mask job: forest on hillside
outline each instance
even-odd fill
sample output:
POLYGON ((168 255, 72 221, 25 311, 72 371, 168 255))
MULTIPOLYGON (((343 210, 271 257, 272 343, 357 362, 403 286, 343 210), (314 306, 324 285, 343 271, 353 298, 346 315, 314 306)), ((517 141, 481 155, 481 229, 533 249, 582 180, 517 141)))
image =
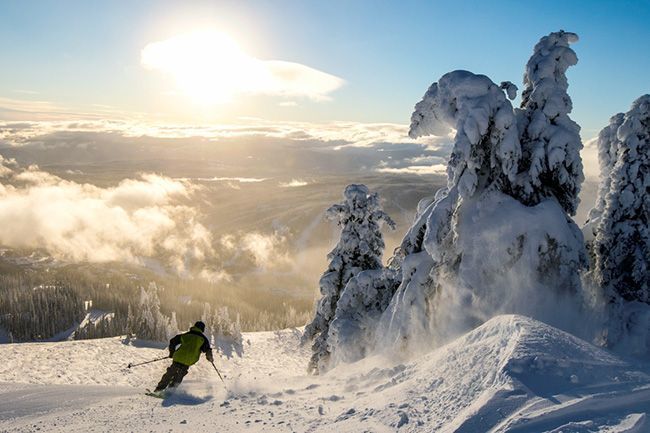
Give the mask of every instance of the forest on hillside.
POLYGON ((79 339, 131 335, 150 340, 165 341, 170 334, 188 327, 197 320, 202 319, 214 324, 215 332, 223 333, 234 327, 242 331, 263 331, 304 325, 312 311, 312 299, 282 297, 271 291, 254 288, 245 293, 203 280, 156 276, 138 269, 118 264, 106 265, 74 265, 36 270, 14 270, 0 276, 0 326, 7 340, 15 342, 71 338, 79 339), (89 321, 92 311, 98 319, 89 321))

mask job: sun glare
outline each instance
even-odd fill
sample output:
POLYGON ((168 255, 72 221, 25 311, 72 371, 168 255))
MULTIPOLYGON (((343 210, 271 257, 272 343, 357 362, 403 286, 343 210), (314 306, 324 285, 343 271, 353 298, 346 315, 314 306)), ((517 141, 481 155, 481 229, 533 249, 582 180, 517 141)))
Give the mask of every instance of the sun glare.
POLYGON ((259 61, 249 56, 241 50, 234 40, 225 34, 214 31, 198 31, 192 33, 181 35, 162 41, 149 44, 142 50, 142 63, 146 68, 162 70, 173 76, 180 91, 198 102, 210 104, 228 102, 235 93, 251 91, 249 83, 264 79, 264 68, 259 65, 259 61))
POLYGON ((225 34, 214 30, 204 30, 176 36, 169 39, 148 44, 141 52, 141 64, 148 69, 161 71, 173 77, 179 92, 202 104, 217 104, 231 101, 236 94, 261 94, 288 97, 306 97, 316 101, 329 100, 329 93, 340 87, 345 81, 337 77, 298 63, 274 60, 260 60, 245 53, 232 38, 225 34))

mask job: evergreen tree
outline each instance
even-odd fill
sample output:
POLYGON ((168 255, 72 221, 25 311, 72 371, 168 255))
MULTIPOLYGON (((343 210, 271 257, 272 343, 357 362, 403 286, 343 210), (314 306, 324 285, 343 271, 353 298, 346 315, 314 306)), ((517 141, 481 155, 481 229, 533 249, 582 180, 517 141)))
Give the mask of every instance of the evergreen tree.
POLYGON ((241 332, 240 315, 236 313, 235 320, 232 321, 228 307, 224 306, 216 309, 214 314, 215 324, 215 345, 221 353, 230 358, 232 355, 233 349, 239 356, 243 356, 243 337, 241 332))
POLYGON ((569 86, 565 71, 578 62, 576 53, 570 48, 570 44, 577 42, 578 38, 574 33, 559 31, 542 38, 534 48, 533 54, 526 65, 521 107, 518 113, 521 136, 522 157, 518 179, 515 189, 517 198, 526 205, 536 205, 546 198, 554 197, 569 215, 575 215, 579 202, 578 194, 584 178, 580 151, 583 147, 579 133, 580 128, 568 115, 572 110, 572 102, 567 92, 569 86))
POLYGON ((143 287, 140 288, 139 302, 135 305, 129 307, 130 310, 127 321, 127 332, 141 339, 155 341, 166 341, 169 327, 169 319, 163 315, 160 309, 160 301, 158 295, 158 287, 153 283, 151 283, 148 291, 143 287))
POLYGON ((330 363, 335 364, 339 362, 354 362, 366 356, 374 347, 377 327, 382 315, 387 308, 399 284, 399 273, 390 268, 363 271, 351 278, 342 292, 336 308, 335 315, 329 327, 327 343, 330 354, 330 363))
POLYGON ((201 320, 205 325, 205 329, 203 333, 208 339, 211 345, 214 345, 215 341, 215 333, 216 329, 215 316, 212 309, 211 305, 207 302, 203 303, 203 311, 201 315, 201 320))
POLYGON ((175 311, 172 311, 167 331, 167 338, 170 339, 179 333, 179 330, 177 322, 176 313, 175 311))
POLYGON ((527 65, 522 110, 515 110, 507 99, 515 97, 515 86, 507 82, 497 85, 487 77, 464 71, 449 72, 429 88, 412 113, 410 135, 414 138, 430 135, 443 136, 454 130, 453 146, 447 169, 447 187, 439 191, 434 200, 423 203, 394 260, 401 273, 401 282, 380 322, 383 345, 392 345, 398 352, 410 347, 412 341, 442 341, 451 336, 443 334, 474 326, 494 314, 514 311, 551 321, 556 312, 539 308, 553 296, 571 296, 581 289, 579 271, 587 264, 582 234, 568 214, 575 212, 582 175, 579 128, 568 116, 572 106, 567 94, 566 69, 577 61, 568 44, 578 38, 571 33, 558 32, 541 39, 527 65))
POLYGON ((456 187, 462 197, 468 197, 493 185, 500 189, 503 183, 514 181, 521 153, 516 122, 511 103, 507 99, 502 86, 497 86, 485 75, 477 75, 467 71, 453 71, 442 76, 438 82, 431 85, 420 102, 415 106, 415 110, 411 118, 410 137, 414 138, 430 135, 440 135, 455 129, 454 144, 447 168, 448 180, 448 191, 456 187))
POLYGON ((610 124, 600 131, 597 141, 599 165, 600 171, 600 183, 595 206, 590 210, 589 217, 582 229, 592 266, 595 262, 595 252, 593 246, 595 238, 602 214, 605 208, 605 199, 611 188, 611 172, 617 159, 618 145, 617 131, 623 122, 624 118, 624 113, 618 113, 610 118, 610 124))
POLYGON ((433 294, 437 289, 437 274, 447 265, 452 266, 457 260, 458 255, 453 246, 455 234, 453 229, 454 217, 463 200, 472 201, 489 191, 509 190, 516 177, 521 153, 515 113, 507 97, 514 97, 514 86, 507 83, 497 85, 484 75, 477 75, 467 71, 454 71, 444 75, 438 82, 431 85, 420 102, 416 105, 411 120, 409 135, 413 138, 429 135, 443 135, 455 130, 454 143, 447 170, 447 187, 437 192, 434 200, 421 203, 413 225, 405 237, 396 255, 395 262, 401 273, 401 282, 383 319, 384 334, 390 344, 401 347, 408 336, 430 335, 433 294))
POLYGON ((618 148, 616 154, 616 161, 611 170, 609 181, 609 191, 605 197, 604 207, 595 242, 596 262, 596 278, 610 299, 621 298, 627 301, 637 301, 650 304, 650 95, 643 95, 635 101, 617 130, 618 148))
POLYGON ((394 222, 381 208, 378 195, 370 192, 365 185, 352 184, 345 187, 343 203, 332 205, 326 212, 328 218, 335 220, 342 229, 338 245, 327 255, 330 262, 319 283, 322 297, 318 303, 314 320, 306 327, 302 342, 313 341, 312 354, 308 368, 310 372, 317 373, 327 368, 330 353, 327 344, 329 326, 334 317, 339 298, 348 281, 361 271, 382 268, 382 258, 384 243, 380 228, 383 222, 394 228, 394 222))
POLYGON ((83 301, 72 288, 59 282, 44 283, 28 278, 5 276, 0 276, 0 327, 4 328, 11 335, 14 340, 19 342, 50 339, 58 334, 71 329, 82 320, 85 314, 83 301))
POLYGON ((596 206, 590 211, 590 219, 594 218, 599 218, 605 208, 605 199, 610 190, 611 184, 611 173, 618 158, 618 149, 619 145, 618 134, 618 130, 625 118, 624 113, 618 113, 610 118, 610 124, 602 130, 600 132, 597 140, 599 164, 601 181, 598 192, 596 206))

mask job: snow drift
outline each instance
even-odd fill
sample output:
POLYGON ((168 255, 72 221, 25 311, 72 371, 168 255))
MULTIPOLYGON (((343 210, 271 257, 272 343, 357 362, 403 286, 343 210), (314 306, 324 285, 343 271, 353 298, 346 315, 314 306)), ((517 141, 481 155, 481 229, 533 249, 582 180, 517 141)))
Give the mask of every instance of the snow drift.
POLYGON ((445 346, 405 363, 394 363, 382 357, 370 357, 356 363, 340 365, 322 376, 311 376, 301 373, 311 351, 299 347, 300 332, 296 330, 244 334, 244 356, 216 361, 226 376, 226 390, 203 360, 198 363, 176 393, 162 401, 142 395, 143 388, 155 382, 164 369, 164 363, 150 364, 139 369, 123 370, 125 360, 146 360, 160 355, 160 349, 123 345, 118 338, 73 342, 1 345, 0 355, 5 361, 0 368, 0 431, 25 432, 39 429, 52 432, 89 431, 238 431, 361 432, 522 432, 526 433, 643 432, 650 428, 647 419, 650 408, 650 376, 646 371, 584 341, 543 323, 521 316, 497 316, 445 346))

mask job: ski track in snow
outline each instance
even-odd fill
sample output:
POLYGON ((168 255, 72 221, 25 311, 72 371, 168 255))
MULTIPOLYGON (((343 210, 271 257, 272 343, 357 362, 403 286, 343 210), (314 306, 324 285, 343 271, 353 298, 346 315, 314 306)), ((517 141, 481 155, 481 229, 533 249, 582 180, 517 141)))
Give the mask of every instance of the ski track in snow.
POLYGON ((216 362, 225 377, 226 389, 204 359, 191 368, 183 384, 162 401, 144 395, 144 388, 153 388, 169 363, 164 361, 127 369, 128 362, 141 362, 165 355, 161 349, 123 344, 119 338, 52 343, 0 344, 0 431, 5 432, 148 432, 188 431, 232 432, 244 431, 313 432, 408 432, 619 433, 650 432, 650 376, 645 368, 635 366, 570 335, 536 321, 519 316, 499 316, 441 348, 402 364, 376 356, 351 365, 342 365, 320 377, 305 375, 309 349, 297 347, 301 333, 297 330, 244 334, 244 357, 220 358, 216 362))

